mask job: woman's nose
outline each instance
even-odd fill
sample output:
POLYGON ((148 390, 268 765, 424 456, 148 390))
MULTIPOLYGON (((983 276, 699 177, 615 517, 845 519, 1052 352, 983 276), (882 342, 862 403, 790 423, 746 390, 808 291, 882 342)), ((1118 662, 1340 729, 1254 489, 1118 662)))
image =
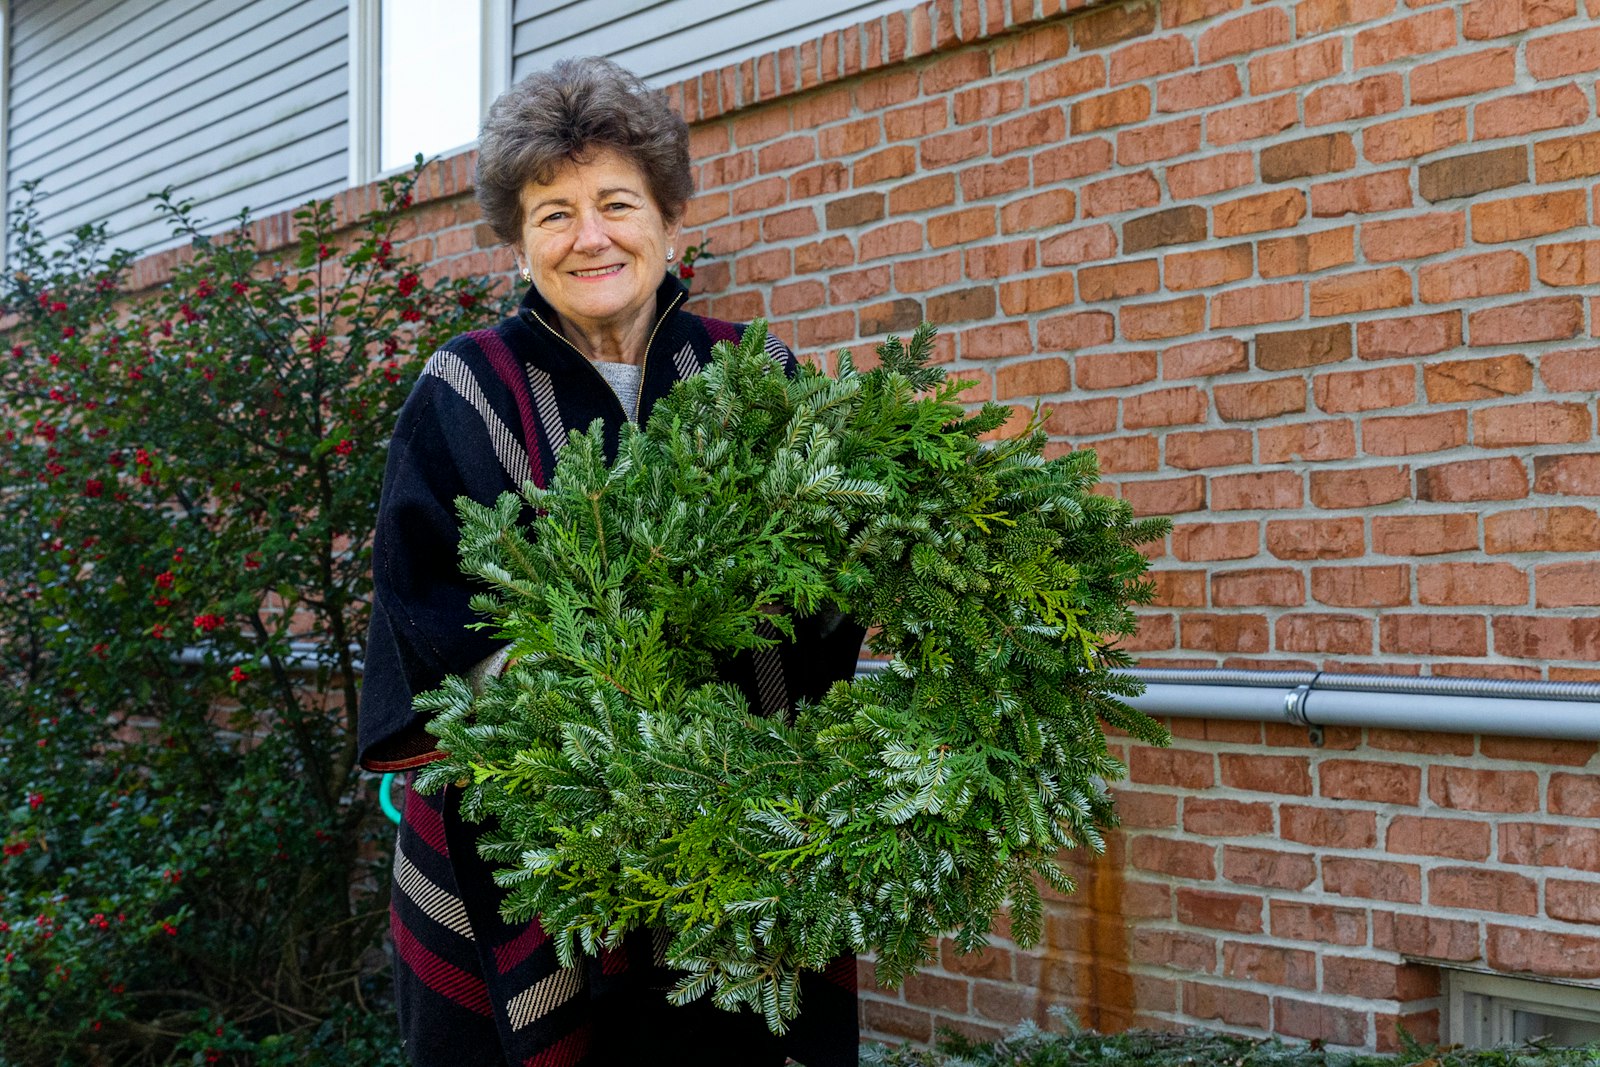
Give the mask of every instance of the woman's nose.
POLYGON ((578 220, 579 227, 574 246, 576 250, 584 252, 594 251, 602 249, 610 243, 604 219, 596 213, 584 213, 578 220))

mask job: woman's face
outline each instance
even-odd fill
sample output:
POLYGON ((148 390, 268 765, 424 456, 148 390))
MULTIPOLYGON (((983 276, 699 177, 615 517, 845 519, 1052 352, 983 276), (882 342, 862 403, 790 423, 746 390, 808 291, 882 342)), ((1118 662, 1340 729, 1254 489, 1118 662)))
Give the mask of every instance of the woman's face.
POLYGON ((534 286, 559 315, 579 328, 600 329, 627 326, 635 318, 653 313, 654 296, 667 267, 666 251, 678 241, 679 224, 668 224, 651 195, 643 172, 628 157, 603 149, 584 162, 564 164, 547 184, 529 182, 522 190, 523 225, 519 256, 531 273, 534 286))

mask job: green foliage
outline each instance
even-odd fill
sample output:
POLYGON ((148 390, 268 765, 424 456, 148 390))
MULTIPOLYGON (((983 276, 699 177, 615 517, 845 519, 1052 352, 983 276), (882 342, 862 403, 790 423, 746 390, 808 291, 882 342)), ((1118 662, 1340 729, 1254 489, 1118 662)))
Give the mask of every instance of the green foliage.
POLYGON ((1593 1067, 1600 1064, 1600 1045, 1582 1049, 1558 1049, 1529 1045, 1518 1048, 1479 1050, 1425 1047, 1410 1041, 1399 1055, 1380 1055, 1327 1050, 1319 1044, 1286 1043, 1277 1039, 1258 1039, 1194 1029, 1177 1034, 1134 1030, 1112 1035, 1073 1028, 1064 1033, 1046 1032, 1029 1023, 999 1042, 975 1042, 947 1033, 934 1049, 870 1047, 863 1050, 863 1067, 1593 1067))
POLYGON ((514 646, 515 666, 478 696, 459 678, 420 699, 449 758, 425 770, 423 788, 470 778, 463 811, 500 816, 502 830, 485 842, 516 918, 539 914, 565 962, 649 924, 672 930, 671 961, 688 972, 673 996, 681 1002, 709 992, 721 1007, 751 1006, 777 1031, 798 1011, 798 971, 821 968, 840 951, 876 951, 880 980, 894 985, 931 957, 934 936, 950 929, 967 950, 983 945, 997 909, 1009 902, 1014 937, 1027 944, 1040 935, 1039 881, 1072 890, 1056 859, 1062 848, 1098 848, 1114 814, 1102 783, 1124 770, 1107 752, 1102 722, 1160 744, 1165 732, 1117 700, 1135 685, 1105 669, 1128 663, 1113 642, 1134 627, 1129 605, 1150 597, 1138 544, 1162 535, 1164 520, 1135 521, 1126 503, 1092 493, 1099 474, 1089 451, 1044 461, 1042 431, 984 445, 1008 414, 996 404, 968 414, 958 402, 962 386, 931 365, 932 327, 879 348, 880 367, 862 374, 843 353, 837 378, 806 368, 790 380, 765 353, 760 323, 657 406, 645 431, 624 430, 616 462, 605 463, 598 428, 569 440, 549 489, 503 495, 494 508, 462 501, 464 567, 489 586, 476 604, 514 646), (717 679, 718 663, 792 632, 792 614, 843 614, 875 627, 870 647, 893 657, 885 673, 835 687, 791 724, 752 717, 737 690, 717 679))
POLYGON ((87 227, 60 244, 43 240, 29 199, 11 219, 12 269, 0 283, 0 301, 14 318, 1 368, 5 527, 0 532, 0 938, 0 1058, 7 1065, 200 1062, 210 1052, 238 1063, 384 1063, 373 1042, 395 1043, 386 1011, 365 1022, 358 1006, 385 991, 379 943, 386 916, 388 828, 353 760, 359 677, 371 593, 368 552, 389 432, 417 364, 441 339, 497 314, 481 282, 424 283, 391 244, 415 175, 384 184, 381 207, 344 233, 326 203, 301 209, 289 262, 264 261, 246 226, 207 238, 185 205, 163 196, 161 206, 189 247, 168 283, 128 296, 128 254, 105 252, 103 232, 87 227))

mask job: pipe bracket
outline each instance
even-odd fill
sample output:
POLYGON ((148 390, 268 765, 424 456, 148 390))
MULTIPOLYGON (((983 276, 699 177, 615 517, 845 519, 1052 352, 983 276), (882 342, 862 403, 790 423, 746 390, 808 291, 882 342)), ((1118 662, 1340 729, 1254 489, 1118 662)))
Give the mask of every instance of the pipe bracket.
POLYGON ((1306 701, 1311 691, 1311 685, 1303 684, 1296 687, 1285 695, 1284 706, 1285 715, 1291 723, 1309 728, 1313 726, 1309 721, 1305 712, 1306 701))

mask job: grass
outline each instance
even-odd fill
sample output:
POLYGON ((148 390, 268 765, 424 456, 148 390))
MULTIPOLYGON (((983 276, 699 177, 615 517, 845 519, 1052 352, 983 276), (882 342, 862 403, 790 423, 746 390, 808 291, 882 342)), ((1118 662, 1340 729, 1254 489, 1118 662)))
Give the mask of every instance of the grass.
POLYGON ((1401 1053, 1386 1055, 1329 1050, 1314 1042, 1307 1044, 1287 1043, 1277 1039, 1256 1039, 1201 1030, 1173 1033, 1134 1030, 1110 1035, 1073 1027, 1064 1032, 1047 1032, 1028 1022, 1003 1040, 978 1044, 947 1032, 932 1050, 878 1047, 865 1050, 861 1063, 866 1067, 1158 1067, 1600 1067, 1600 1044, 1581 1048, 1550 1048, 1536 1043, 1520 1047, 1475 1050, 1423 1046, 1409 1040, 1401 1053))

